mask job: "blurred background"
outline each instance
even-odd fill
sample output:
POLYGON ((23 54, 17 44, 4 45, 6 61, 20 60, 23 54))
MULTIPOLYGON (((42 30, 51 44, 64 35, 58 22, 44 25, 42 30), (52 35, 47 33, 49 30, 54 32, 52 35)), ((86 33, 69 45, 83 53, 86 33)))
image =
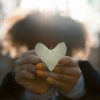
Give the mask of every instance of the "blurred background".
MULTIPOLYGON (((42 11, 48 11, 48 10, 54 13, 57 12, 58 12, 63 16, 68 16, 72 18, 81 22, 85 23, 88 28, 88 29, 92 36, 92 45, 91 52, 89 56, 89 61, 92 62, 90 63, 96 67, 94 68, 100 72, 100 0, 0 0, 0 43, 1 43, 3 36, 2 25, 4 20, 9 16, 17 9, 22 9, 31 10, 38 9, 42 11)), ((1 64, 6 64, 2 62, 2 59, 5 59, 3 55, 2 57, 2 52, 0 52, 0 82, 3 78, 5 74, 3 73, 7 73, 10 69, 6 67, 6 65, 4 65, 5 67, 2 68, 1 64), (5 70, 3 71, 1 71, 1 70, 5 70)), ((0 51, 1 51, 2 48, 3 47, 0 47, 0 51)))

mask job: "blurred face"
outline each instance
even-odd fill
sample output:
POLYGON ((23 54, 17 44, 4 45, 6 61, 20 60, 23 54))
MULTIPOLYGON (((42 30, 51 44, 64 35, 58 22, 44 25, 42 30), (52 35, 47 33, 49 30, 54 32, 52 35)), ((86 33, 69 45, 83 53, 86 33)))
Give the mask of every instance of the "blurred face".
POLYGON ((36 43, 42 43, 50 49, 52 49, 59 43, 64 41, 62 41, 58 40, 58 37, 54 35, 46 34, 42 35, 41 35, 37 38, 33 39, 33 45, 34 43, 33 47, 35 47, 36 43), (40 38, 39 39, 39 37, 40 37, 40 38))
POLYGON ((17 45, 15 42, 13 45, 10 43, 11 41, 3 43, 4 45, 5 50, 3 52, 5 55, 8 51, 8 54, 10 51, 10 56, 14 59, 18 58, 21 54, 28 51, 29 50, 30 50, 34 49, 36 44, 39 43, 43 43, 48 49, 52 49, 56 47, 55 46, 59 43, 64 41, 59 41, 57 36, 52 35, 48 34, 49 35, 45 34, 40 34, 40 35, 33 37, 33 39, 32 44, 30 44, 26 46, 27 45, 20 45, 20 43, 17 45), (31 46, 30 48, 29 45, 31 46))
MULTIPOLYGON (((37 34, 33 37, 32 41, 33 39, 32 43, 26 46, 27 45, 17 45, 19 46, 15 45, 10 47, 10 44, 8 47, 6 44, 7 49, 10 49, 8 50, 10 53, 11 57, 15 59, 15 58, 19 57, 22 53, 26 52, 26 51, 34 49, 36 44, 39 43, 43 43, 48 49, 52 49, 55 48, 56 45, 61 42, 65 42, 68 49, 67 52, 67 54, 65 55, 69 56, 78 57, 80 59, 87 59, 88 55, 88 52, 87 54, 86 50, 78 48, 79 49, 74 49, 69 47, 68 44, 70 45, 68 41, 67 43, 65 40, 64 41, 60 35, 50 34, 52 33, 44 33, 46 34, 39 33, 41 34, 37 34)), ((66 40, 66 37, 65 38, 66 40)))
POLYGON ((14 25, 10 30, 8 33, 11 33, 11 38, 9 38, 9 39, 11 43, 11 48, 10 46, 4 46, 8 48, 9 47, 10 47, 10 52, 13 58, 16 56, 17 57, 22 53, 28 51, 26 50, 30 50, 34 49, 35 45, 38 43, 42 43, 50 49, 53 49, 57 44, 61 42, 65 42, 67 47, 68 47, 67 54, 68 56, 72 56, 78 52, 79 56, 81 54, 80 51, 80 50, 84 53, 83 56, 86 52, 83 50, 80 49, 85 49, 85 38, 84 34, 85 32, 83 28, 80 26, 82 25, 68 18, 66 19, 60 16, 51 18, 52 19, 48 21, 50 22, 45 22, 45 20, 44 20, 39 17, 40 18, 35 18, 33 14, 33 16, 29 16, 22 20, 14 24, 14 25), (35 19, 32 18, 34 17, 35 19), (41 21, 42 19, 42 23, 41 21))
POLYGON ((69 39, 65 36, 64 38, 64 34, 56 34, 44 33, 46 34, 41 34, 36 37, 38 38, 34 38, 33 49, 35 47, 36 43, 42 43, 50 49, 56 48, 55 47, 56 45, 61 42, 65 42, 65 43, 67 47, 67 51, 66 55, 68 56, 72 56, 79 59, 83 60, 87 60, 88 59, 89 51, 89 49, 90 51, 89 46, 84 47, 85 45, 85 39, 83 43, 82 41, 84 40, 80 41, 76 39, 78 38, 74 39, 75 38, 73 35, 74 43, 72 40, 68 42, 66 42, 66 39, 70 40, 70 36, 69 39), (74 44, 75 47, 71 46, 74 44), (83 45, 81 48, 81 43, 83 45), (76 42, 77 41, 79 42, 76 42))

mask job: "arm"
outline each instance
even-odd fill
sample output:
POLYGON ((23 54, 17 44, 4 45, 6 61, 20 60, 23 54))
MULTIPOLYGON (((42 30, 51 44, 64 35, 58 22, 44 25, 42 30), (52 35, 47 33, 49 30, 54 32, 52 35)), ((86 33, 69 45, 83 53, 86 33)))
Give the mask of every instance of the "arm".
POLYGON ((92 66, 88 61, 79 61, 79 66, 82 72, 84 78, 85 84, 85 88, 86 86, 87 91, 92 92, 94 94, 100 94, 100 75, 92 66))
POLYGON ((83 79, 81 77, 81 81, 78 81, 77 83, 72 90, 73 91, 71 91, 68 93, 62 93, 65 97, 74 98, 81 98, 79 99, 86 98, 86 100, 88 96, 89 99, 93 99, 94 100, 94 99, 99 100, 100 96, 99 97, 100 93, 100 75, 92 66, 88 61, 79 61, 78 64, 79 62, 79 66, 80 68, 82 73, 83 79), (80 89, 76 89, 79 87, 80 85, 80 89))

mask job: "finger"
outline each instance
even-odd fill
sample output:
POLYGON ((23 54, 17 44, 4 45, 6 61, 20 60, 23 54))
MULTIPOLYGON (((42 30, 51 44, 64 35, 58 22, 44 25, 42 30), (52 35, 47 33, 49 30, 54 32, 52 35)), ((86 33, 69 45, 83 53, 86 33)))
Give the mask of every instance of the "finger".
POLYGON ((36 73, 37 76, 41 78, 47 78, 50 74, 50 72, 37 70, 36 73))
POLYGON ((67 82, 65 83, 66 82, 61 82, 50 77, 48 77, 47 80, 48 84, 53 85, 60 89, 60 90, 64 92, 68 92, 68 91, 72 90, 73 86, 74 85, 67 82))
POLYGON ((59 62, 59 64, 63 64, 69 66, 67 65, 71 66, 75 66, 78 65, 78 61, 74 58, 67 56, 63 57, 59 62))
POLYGON ((44 63, 40 63, 36 64, 36 69, 39 70, 47 70, 48 72, 48 69, 44 63))
POLYGON ((28 51, 20 55, 20 57, 24 57, 30 55, 36 55, 35 51, 33 50, 29 50, 31 51, 28 51))
POLYGON ((30 72, 26 70, 23 70, 21 73, 21 74, 24 78, 31 79, 33 80, 35 76, 33 76, 35 75, 30 72))
POLYGON ((62 65, 62 66, 57 65, 54 69, 53 72, 61 74, 71 75, 75 75, 81 73, 81 71, 79 67, 78 66, 76 67, 70 67, 62 65))
POLYGON ((35 78, 34 74, 33 74, 26 70, 24 70, 18 73, 16 73, 15 78, 16 81, 19 82, 22 80, 26 79, 33 80, 35 78))
POLYGON ((65 88, 69 86, 66 86, 70 84, 66 82, 67 83, 61 82, 60 81, 53 79, 55 78, 48 77, 47 80, 48 84, 53 85, 59 88, 65 88))
POLYGON ((15 71, 15 72, 19 72, 23 70, 27 70, 31 72, 32 73, 34 73, 36 70, 35 66, 31 64, 24 64, 26 65, 22 65, 16 66, 15 71))
POLYGON ((72 83, 72 79, 73 81, 77 79, 76 78, 69 75, 61 74, 54 73, 50 73, 50 75, 49 76, 56 80, 63 82, 64 82, 72 83))
POLYGON ((59 81, 66 82, 67 82, 71 83, 72 81, 73 79, 73 81, 77 79, 79 77, 75 77, 73 74, 73 76, 71 75, 61 74, 55 73, 44 71, 37 70, 36 73, 38 77, 42 78, 46 78, 50 76, 51 77, 59 81))
POLYGON ((34 64, 41 63, 42 62, 40 58, 39 58, 35 55, 31 55, 24 57, 18 59, 18 61, 17 59, 15 63, 18 64, 31 64, 29 63, 34 64))

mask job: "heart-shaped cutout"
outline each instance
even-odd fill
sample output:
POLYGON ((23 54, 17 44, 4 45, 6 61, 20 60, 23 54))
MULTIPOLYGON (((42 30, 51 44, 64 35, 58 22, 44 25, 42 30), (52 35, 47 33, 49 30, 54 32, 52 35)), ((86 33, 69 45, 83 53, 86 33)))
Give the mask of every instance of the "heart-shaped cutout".
POLYGON ((50 71, 52 71, 57 64, 58 64, 59 60, 60 60, 65 56, 67 49, 67 48, 64 42, 62 42, 58 44, 54 49, 50 50, 43 44, 41 43, 37 43, 35 47, 35 52, 40 59, 44 62, 50 71))

